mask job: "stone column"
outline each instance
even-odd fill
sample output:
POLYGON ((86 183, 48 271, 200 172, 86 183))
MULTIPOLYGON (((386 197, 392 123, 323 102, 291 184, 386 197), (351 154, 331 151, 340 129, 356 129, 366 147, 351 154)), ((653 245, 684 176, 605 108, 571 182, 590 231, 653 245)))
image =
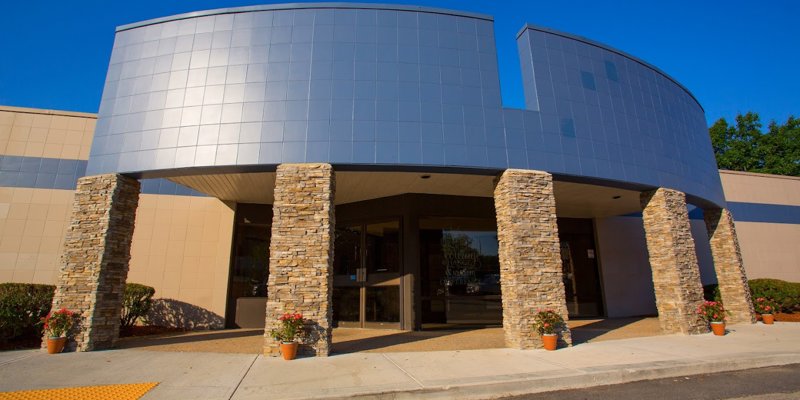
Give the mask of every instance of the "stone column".
POLYGON ((79 313, 81 320, 73 329, 67 348, 71 350, 88 351, 112 348, 118 338, 123 294, 129 266, 131 243, 140 188, 139 180, 115 174, 82 177, 78 181, 72 210, 71 221, 66 234, 61 268, 53 303, 52 310, 66 308, 79 313))
POLYGON ((703 301, 703 292, 693 238, 692 237, 684 193, 670 189, 661 188, 641 194, 641 202, 643 209, 643 220, 655 291, 656 302, 662 331, 666 333, 700 334, 708 332, 708 327, 704 320, 697 314, 696 309, 703 301))
POLYGON ((747 279, 743 263, 733 218, 728 209, 705 209, 704 217, 708 233, 712 255, 720 292, 724 306, 731 314, 728 319, 732 323, 755 323, 756 320, 747 279))
POLYGON ((333 232, 335 224, 333 203, 335 188, 334 172, 330 164, 283 164, 277 167, 274 195, 272 233, 270 247, 270 259, 264 344, 263 351, 265 355, 278 356, 279 344, 269 334, 270 330, 280 325, 278 318, 285 313, 302 313, 307 320, 305 336, 297 353, 309 355, 326 356, 330 353, 332 316, 331 308, 333 247, 334 239, 333 232))
MULTIPOLYGON (((532 328, 534 314, 540 309, 551 309, 568 319, 556 216, 556 210, 552 178, 547 172, 509 169, 496 178, 494 194, 497 221, 503 314, 503 324, 506 346, 519 349, 543 348, 540 337, 532 328)), ((566 328, 560 336, 561 345, 571 345, 571 333, 566 328)))

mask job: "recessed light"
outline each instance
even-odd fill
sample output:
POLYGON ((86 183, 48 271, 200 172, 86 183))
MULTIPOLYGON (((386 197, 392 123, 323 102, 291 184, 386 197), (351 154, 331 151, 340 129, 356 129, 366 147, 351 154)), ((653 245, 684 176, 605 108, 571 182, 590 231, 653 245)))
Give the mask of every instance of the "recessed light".
POLYGON ((423 179, 428 179, 432 176, 430 175, 421 175, 420 178, 423 179))

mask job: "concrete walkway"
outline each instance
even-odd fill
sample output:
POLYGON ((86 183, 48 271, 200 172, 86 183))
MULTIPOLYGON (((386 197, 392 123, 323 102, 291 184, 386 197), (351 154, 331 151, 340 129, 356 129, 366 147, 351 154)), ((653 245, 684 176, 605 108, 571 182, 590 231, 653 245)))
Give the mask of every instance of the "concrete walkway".
POLYGON ((774 325, 732 325, 725 337, 717 337, 710 334, 693 336, 671 335, 586 343, 552 352, 499 349, 457 351, 391 353, 352 353, 323 358, 304 358, 289 362, 279 359, 243 354, 159 352, 133 349, 86 353, 71 353, 51 356, 36 350, 0 353, 0 391, 154 381, 162 382, 142 399, 191 398, 196 399, 279 399, 376 397, 381 398, 448 398, 473 399, 611 384, 666 377, 800 363, 800 323, 778 323, 774 325))
MULTIPOLYGON (((444 351, 494 349, 505 348, 503 332, 501 327, 473 329, 434 329, 419 331, 406 331, 382 329, 333 328, 333 354, 364 352, 380 353, 444 351)), ((263 329, 234 329, 230 330, 202 331, 122 338, 116 346, 121 349, 143 349, 155 351, 182 352, 201 352, 261 354, 263 345, 263 329)), ((577 344, 582 343, 661 335, 659 322, 657 317, 643 318, 583 319, 569 321, 573 342, 577 344)))

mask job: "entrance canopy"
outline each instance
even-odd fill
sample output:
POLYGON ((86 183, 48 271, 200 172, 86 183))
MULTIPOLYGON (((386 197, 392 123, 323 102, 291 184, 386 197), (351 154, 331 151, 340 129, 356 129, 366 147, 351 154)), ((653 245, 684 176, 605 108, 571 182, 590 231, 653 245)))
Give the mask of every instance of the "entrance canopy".
MULTIPOLYGON (((338 205, 410 193, 449 195, 493 198, 493 186, 494 176, 459 173, 344 171, 337 171, 334 203, 338 205)), ((638 191, 594 184, 569 182, 555 177, 554 185, 557 213, 561 217, 582 218, 594 218, 637 213, 641 211, 638 191)), ((239 173, 192 175, 168 178, 174 182, 225 201, 233 201, 241 203, 272 204, 274 200, 275 172, 255 172, 253 173, 239 173)))

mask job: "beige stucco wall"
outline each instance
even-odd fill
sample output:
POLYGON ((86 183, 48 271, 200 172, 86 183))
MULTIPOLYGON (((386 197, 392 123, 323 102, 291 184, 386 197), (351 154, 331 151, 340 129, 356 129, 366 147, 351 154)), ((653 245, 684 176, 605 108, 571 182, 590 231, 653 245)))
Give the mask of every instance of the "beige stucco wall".
MULTIPOLYGON (((141 194, 137 212, 128 281, 153 286, 156 290, 158 322, 193 328, 221 328, 224 323, 234 209, 216 198, 204 197, 141 194)), ((74 196, 73 190, 0 187, 0 282, 12 282, 54 284, 57 280, 63 244, 74 196)), ((0 155, 87 160, 96 123, 96 116, 92 114, 0 106, 0 155)))
MULTIPOLYGON (((800 281, 800 224, 753 222, 736 220, 737 216, 734 210, 733 215, 740 244, 744 264, 749 278, 773 278, 796 282, 800 281)), ((734 202, 800 206, 800 178, 729 171, 719 171, 727 201, 734 202)))
MULTIPOLYGON (((173 325, 195 328, 222 328, 225 310, 234 210, 215 198, 142 194, 137 212, 128 282, 142 283, 156 288, 156 298, 170 299, 160 303, 173 325)), ((0 187, 0 282, 9 282, 55 284, 57 278, 64 239, 69 220, 74 191, 60 190, 0 187)))
POLYGON ((745 269, 749 279, 764 278, 771 278, 800 283, 800 225, 787 224, 744 222, 735 222, 745 269))
MULTIPOLYGON (((59 260, 74 195, 72 190, 0 187, 0 282, 54 283, 59 266, 59 260)), ((87 160, 97 119, 94 114, 0 106, 0 155, 87 160)))
POLYGON ((720 175, 727 202, 737 202, 771 204, 800 206, 800 178, 783 176, 721 170, 720 175))
POLYGON ((156 297, 162 299, 152 316, 159 319, 155 322, 190 328, 223 328, 231 249, 234 209, 217 199, 205 197, 175 196, 142 194, 140 199, 131 251, 131 261, 128 282, 142 283, 156 288, 156 297))
POLYGON ((96 124, 96 118, 94 114, 0 106, 0 154, 18 156, 87 160, 90 150, 96 124))
POLYGON ((619 317, 653 315, 657 314, 652 277, 646 246, 644 229, 642 219, 637 217, 611 217, 595 219, 595 225, 598 253, 604 297, 608 317, 619 317))
MULTIPOLYGON (((595 219, 604 293, 608 317, 641 315, 655 312, 651 277, 641 218, 633 217, 613 217, 595 219)), ((775 278, 800 283, 800 224, 753 222, 737 220, 735 224, 748 278, 775 278)), ((800 178, 727 171, 720 171, 727 202, 800 206, 800 178)), ((691 226, 703 284, 716 282, 705 225, 703 220, 691 220, 691 226)))
POLYGON ((37 189, 0 187, 0 282, 10 282, 54 284, 59 266, 59 258, 61 253, 74 193, 68 190, 37 189))
MULTIPOLYGON (((595 226, 605 304, 608 317, 625 317, 657 314, 652 276, 645 239, 645 235, 642 218, 638 217, 622 216, 622 217, 595 218, 595 226)), ((704 285, 716 282, 705 223, 701 220, 690 220, 691 231, 695 244, 695 252, 700 270, 701 279, 704 285)))

